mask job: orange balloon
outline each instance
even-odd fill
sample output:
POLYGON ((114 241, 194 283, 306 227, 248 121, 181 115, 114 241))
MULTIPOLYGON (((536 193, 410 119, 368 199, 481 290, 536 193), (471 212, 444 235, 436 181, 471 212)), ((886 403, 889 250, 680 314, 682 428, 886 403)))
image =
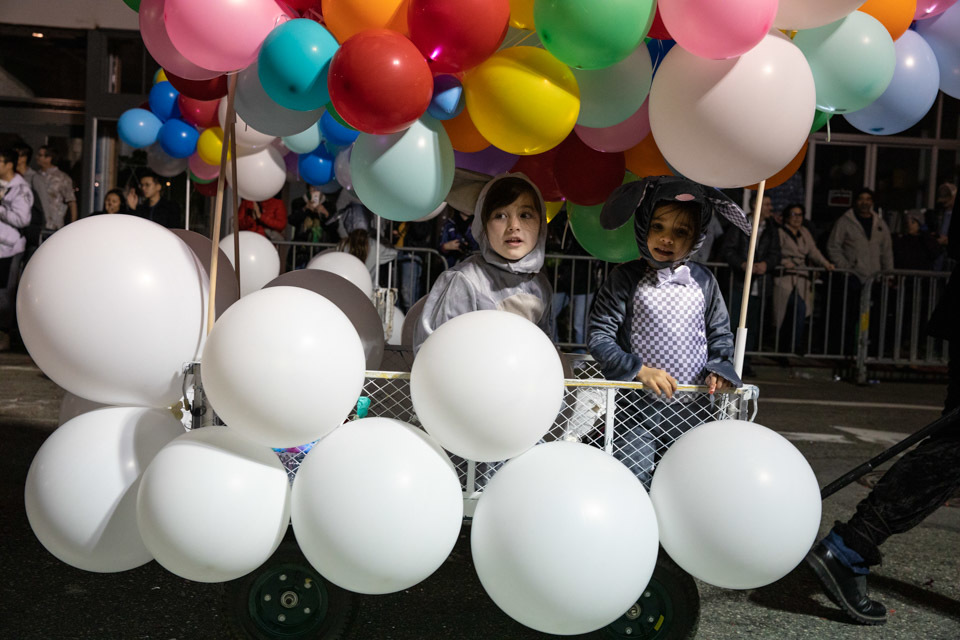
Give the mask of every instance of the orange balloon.
POLYGON ((640 143, 624 152, 627 170, 641 178, 660 175, 674 175, 662 155, 651 132, 640 143))
POLYGON ((491 143, 485 139, 477 129, 469 115, 466 108, 454 118, 441 121, 450 139, 454 149, 461 152, 476 152, 486 149, 491 143))
POLYGON ((897 40, 908 28, 913 20, 917 4, 916 0, 868 0, 857 10, 872 16, 880 21, 890 34, 893 40, 897 40))
POLYGON ((393 30, 409 36, 407 21, 408 0, 322 0, 321 9, 324 25, 334 36, 340 44, 357 32, 369 29, 384 28, 393 30))
MULTIPOLYGON (((766 180, 765 189, 773 188, 781 185, 793 176, 799 169, 805 158, 809 143, 805 142, 799 153, 782 169, 766 180)), ((752 190, 757 190, 759 187, 759 183, 745 187, 752 190)))

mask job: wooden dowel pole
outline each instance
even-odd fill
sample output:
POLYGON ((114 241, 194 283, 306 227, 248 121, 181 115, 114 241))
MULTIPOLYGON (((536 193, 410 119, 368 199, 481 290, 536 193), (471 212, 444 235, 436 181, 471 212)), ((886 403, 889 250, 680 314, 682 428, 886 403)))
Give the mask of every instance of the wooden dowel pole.
POLYGON ((752 278, 752 274, 760 219, 760 212, 764 195, 765 185, 765 179, 759 183, 756 202, 753 212, 750 238, 745 269, 744 283, 740 308, 740 314, 736 336, 735 357, 734 365, 738 375, 742 377, 742 372, 747 332, 746 324, 752 278))
POLYGON ((236 118, 234 112, 229 121, 229 126, 231 131, 230 138, 230 166, 233 185, 232 192, 233 218, 233 235, 235 263, 235 268, 238 290, 242 292, 241 285, 241 266, 239 238, 239 216, 240 198, 238 190, 237 164, 236 135, 236 118))
MULTIPOLYGON (((213 222, 211 233, 212 249, 210 265, 210 281, 207 320, 207 335, 212 331, 216 316, 215 305, 220 233, 221 227, 221 218, 224 201, 224 191, 229 140, 233 130, 229 125, 224 132, 224 138, 222 147, 213 222)), ((227 116, 228 124, 234 117, 234 102, 236 90, 236 74, 228 77, 227 116)))

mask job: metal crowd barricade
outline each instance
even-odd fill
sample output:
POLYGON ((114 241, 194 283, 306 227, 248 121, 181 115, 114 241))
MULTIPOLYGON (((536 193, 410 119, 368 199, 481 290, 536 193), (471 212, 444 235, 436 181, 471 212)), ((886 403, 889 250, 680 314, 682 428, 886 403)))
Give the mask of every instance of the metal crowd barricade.
MULTIPOLYGON (((544 441, 577 441, 599 448, 619 458, 636 457, 633 441, 624 434, 638 415, 649 416, 639 421, 645 427, 650 415, 659 426, 648 431, 652 435, 650 459, 644 463, 650 469, 654 468, 660 457, 682 433, 710 421, 725 419, 754 420, 757 410, 758 388, 747 384, 741 389, 718 392, 711 398, 704 386, 680 386, 672 401, 657 400, 652 394, 643 391, 643 384, 634 382, 612 382, 600 379, 566 379, 562 405, 555 420, 544 441)), ((410 396, 410 373, 367 371, 361 403, 365 417, 388 417, 421 427, 410 396)), ((460 480, 465 502, 465 515, 471 516, 483 487, 493 476, 503 463, 478 463, 453 456, 453 460, 460 480)), ((277 452, 292 478, 309 450, 309 445, 277 452)))
POLYGON ((861 317, 857 366, 858 383, 867 382, 867 366, 881 364, 908 366, 946 366, 948 358, 947 342, 927 335, 926 324, 945 291, 950 273, 937 271, 892 270, 874 273, 863 285, 860 301, 861 317))

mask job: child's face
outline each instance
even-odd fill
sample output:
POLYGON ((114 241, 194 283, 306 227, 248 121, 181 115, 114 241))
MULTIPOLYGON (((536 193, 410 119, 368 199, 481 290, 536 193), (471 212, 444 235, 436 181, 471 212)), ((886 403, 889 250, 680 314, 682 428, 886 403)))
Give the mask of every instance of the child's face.
POLYGON ((486 224, 485 230, 494 251, 505 259, 520 260, 535 248, 538 238, 540 226, 540 217, 533 195, 529 193, 522 193, 518 198, 509 204, 493 210, 486 224))
POLYGON ((681 212, 669 210, 665 212, 655 211, 649 229, 647 239, 649 252, 655 260, 668 263, 680 261, 688 255, 694 245, 694 228, 687 215, 681 212))

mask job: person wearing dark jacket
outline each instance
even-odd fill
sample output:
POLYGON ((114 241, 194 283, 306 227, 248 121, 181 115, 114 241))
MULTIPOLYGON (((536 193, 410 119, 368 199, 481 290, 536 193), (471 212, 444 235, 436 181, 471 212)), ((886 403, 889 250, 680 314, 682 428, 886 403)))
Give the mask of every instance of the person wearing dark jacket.
POLYGON ((172 201, 162 197, 163 193, 163 183, 157 174, 149 172, 142 175, 140 179, 140 190, 143 195, 143 201, 141 202, 135 190, 131 189, 127 195, 127 203, 133 214, 155 222, 167 228, 177 228, 181 226, 181 213, 178 205, 172 201))
MULTIPOLYGON (((764 197, 761 205, 759 225, 753 267, 746 326, 747 330, 746 351, 753 351, 760 345, 759 338, 762 331, 761 303, 765 297, 772 296, 774 282, 772 277, 781 260, 781 250, 778 227, 772 217, 772 200, 768 197, 764 197)), ((730 313, 734 326, 739 326, 740 315, 749 245, 749 237, 733 226, 724 234, 719 258, 730 266, 732 274, 732 285, 730 293, 730 313)), ((746 376, 753 376, 753 371, 748 358, 744 358, 743 370, 746 376)))
POLYGON ((601 211, 601 226, 616 229, 634 216, 635 235, 642 259, 625 263, 612 271, 598 292, 589 318, 588 347, 607 380, 642 381, 645 391, 627 392, 624 405, 636 407, 637 414, 627 417, 623 435, 627 443, 615 455, 648 486, 661 447, 656 440, 668 431, 675 435, 709 419, 706 399, 686 402, 672 399, 678 384, 705 384, 710 391, 743 384, 733 367, 734 339, 725 305, 717 281, 709 270, 687 259, 701 244, 705 230, 715 210, 730 218, 741 234, 750 226, 742 211, 721 194, 686 179, 660 176, 623 185, 613 192, 601 211))

